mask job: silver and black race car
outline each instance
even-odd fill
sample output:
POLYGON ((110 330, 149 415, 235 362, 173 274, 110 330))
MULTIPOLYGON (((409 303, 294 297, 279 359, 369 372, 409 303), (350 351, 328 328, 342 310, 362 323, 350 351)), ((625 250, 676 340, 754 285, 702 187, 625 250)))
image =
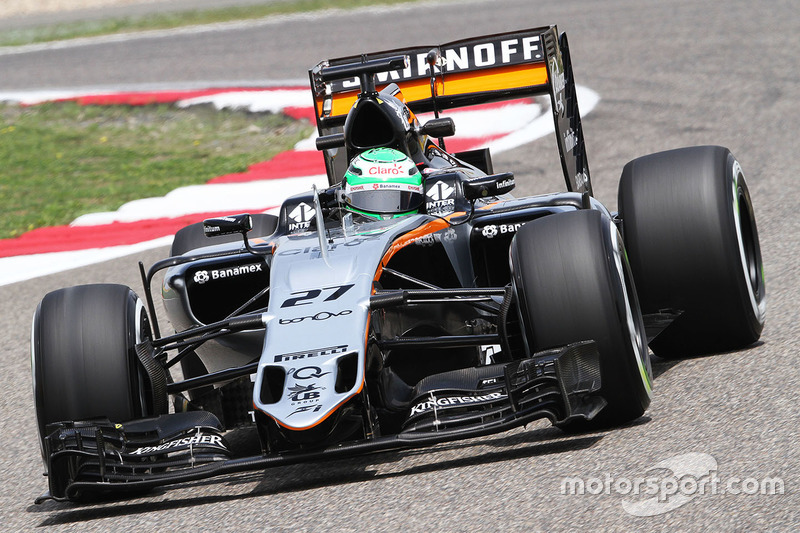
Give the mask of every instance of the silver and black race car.
POLYGON ((640 157, 623 167, 616 214, 593 198, 567 38, 553 26, 324 61, 309 71, 321 149, 326 164, 329 186, 286 199, 277 215, 231 215, 188 226, 175 235, 170 257, 141 270, 145 299, 122 285, 84 285, 57 290, 43 297, 32 320, 32 365, 36 413, 50 492, 40 499, 77 500, 105 493, 123 493, 246 470, 433 444, 501 432, 544 417, 567 431, 616 426, 639 418, 650 405, 653 382, 648 346, 661 358, 739 349, 759 339, 765 318, 765 290, 755 216, 740 165, 727 149, 715 146, 684 148, 640 157), (454 134, 454 121, 438 114, 452 108, 532 96, 549 98, 567 192, 522 198, 513 198, 514 174, 494 171, 488 149, 448 154, 444 138, 454 134), (171 332, 160 332, 151 287, 158 278, 171 332), (421 126, 415 114, 432 111, 436 117, 421 126))

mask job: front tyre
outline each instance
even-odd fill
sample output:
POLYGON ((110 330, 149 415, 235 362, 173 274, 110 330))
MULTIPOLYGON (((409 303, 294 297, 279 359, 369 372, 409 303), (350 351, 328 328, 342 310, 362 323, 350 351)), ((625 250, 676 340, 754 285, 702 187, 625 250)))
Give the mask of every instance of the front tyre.
POLYGON ((609 403, 589 424, 567 424, 578 429, 622 424, 640 417, 651 403, 652 374, 646 343, 646 337, 632 277, 620 235, 613 222, 596 210, 582 210, 547 216, 523 225, 512 241, 510 255, 513 282, 519 304, 520 316, 529 353, 586 340, 595 340, 600 355, 601 383, 600 395, 609 403))
POLYGON ((718 146, 700 146, 662 152, 635 159, 624 167, 619 188, 619 206, 626 242, 643 312, 650 315, 669 308, 683 313, 651 342, 650 346, 658 357, 673 357, 712 353, 745 347, 758 340, 764 325, 766 308, 762 258, 752 203, 741 167, 729 150, 718 146))
POLYGON ((153 410, 160 410, 149 387, 135 351, 135 345, 150 336, 150 327, 142 300, 129 288, 123 285, 98 284, 71 287, 47 293, 34 312, 32 328, 31 351, 34 397, 40 440, 43 446, 46 425, 54 422, 84 420, 103 416, 114 422, 123 422, 154 414, 153 410))

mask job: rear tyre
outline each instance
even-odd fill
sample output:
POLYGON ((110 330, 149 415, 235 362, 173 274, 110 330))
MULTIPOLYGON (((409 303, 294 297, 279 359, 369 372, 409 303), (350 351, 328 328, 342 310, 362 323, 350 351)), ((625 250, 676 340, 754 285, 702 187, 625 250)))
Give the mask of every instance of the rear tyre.
POLYGON ((633 160, 624 167, 619 188, 619 205, 631 265, 638 290, 643 313, 648 314, 667 309, 684 311, 678 318, 649 344, 656 355, 667 358, 717 352, 741 348, 751 344, 759 338, 765 322, 765 289, 762 260, 753 207, 741 167, 728 149, 716 146, 701 146, 662 152, 633 160))
POLYGON ((633 281, 620 235, 613 222, 598 211, 583 210, 552 215, 530 222, 521 227, 511 244, 511 260, 512 278, 518 301, 526 342, 531 353, 584 340, 595 340, 599 351, 602 383, 600 393, 609 404, 590 422, 575 421, 564 425, 565 429, 580 429, 622 424, 640 417, 651 403, 652 373, 646 345, 646 337, 633 281))
POLYGON ((108 284, 74 286, 46 294, 33 316, 31 350, 34 397, 40 440, 43 446, 46 425, 50 423, 105 417, 114 422, 123 422, 153 414, 154 399, 148 396, 147 381, 135 351, 135 345, 150 336, 150 327, 142 300, 127 286, 108 284))
MULTIPOLYGON (((241 242, 242 238, 240 234, 232 234, 209 238, 205 236, 202 222, 198 222, 187 226, 183 228, 176 233, 171 247, 170 256, 174 257, 199 248, 212 245, 231 242, 241 242)), ((274 233, 277 226, 278 220, 276 216, 267 214, 251 214, 253 224, 253 228, 249 234, 252 237, 257 237, 268 236, 274 233)))

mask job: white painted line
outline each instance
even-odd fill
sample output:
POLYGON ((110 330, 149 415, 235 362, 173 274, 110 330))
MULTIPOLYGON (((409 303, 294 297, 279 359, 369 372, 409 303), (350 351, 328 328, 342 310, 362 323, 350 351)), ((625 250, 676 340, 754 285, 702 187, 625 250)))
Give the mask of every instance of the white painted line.
POLYGON ((276 113, 287 107, 311 107, 312 99, 309 89, 304 88, 295 90, 276 90, 229 92, 206 96, 191 98, 180 101, 177 105, 182 108, 203 104, 212 104, 217 110, 226 109, 246 109, 252 112, 269 112, 276 113))
POLYGON ((108 224, 115 222, 131 222, 168 217, 172 218, 195 213, 206 213, 214 211, 225 211, 236 212, 257 207, 280 205, 284 199, 292 195, 311 190, 312 184, 322 187, 327 187, 327 177, 323 175, 239 183, 197 185, 178 188, 163 196, 141 199, 126 203, 114 212, 101 212, 82 215, 72 222, 71 226, 90 226, 108 224))
POLYGON ((10 284, 89 265, 129 255, 160 246, 166 246, 171 244, 173 237, 169 236, 137 244, 85 250, 48 253, 4 258, 0 259, 0 286, 10 284))

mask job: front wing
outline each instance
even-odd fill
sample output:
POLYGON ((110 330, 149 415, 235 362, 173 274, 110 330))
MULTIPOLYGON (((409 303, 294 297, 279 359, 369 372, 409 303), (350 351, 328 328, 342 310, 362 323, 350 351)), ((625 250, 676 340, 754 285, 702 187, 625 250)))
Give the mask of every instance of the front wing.
POLYGON ((600 389, 599 354, 592 340, 538 353, 528 359, 467 369, 461 381, 465 386, 432 388, 413 401, 406 424, 398 434, 344 443, 319 449, 266 454, 240 458, 233 457, 219 423, 212 414, 200 411, 173 414, 121 424, 104 421, 64 422, 52 425, 45 442, 50 492, 36 500, 80 500, 90 495, 130 492, 228 474, 304 462, 327 460, 366 453, 426 446, 505 431, 545 417, 557 424, 576 418, 592 419, 607 403, 595 393, 600 389), (476 380, 480 387, 469 385, 476 380))

